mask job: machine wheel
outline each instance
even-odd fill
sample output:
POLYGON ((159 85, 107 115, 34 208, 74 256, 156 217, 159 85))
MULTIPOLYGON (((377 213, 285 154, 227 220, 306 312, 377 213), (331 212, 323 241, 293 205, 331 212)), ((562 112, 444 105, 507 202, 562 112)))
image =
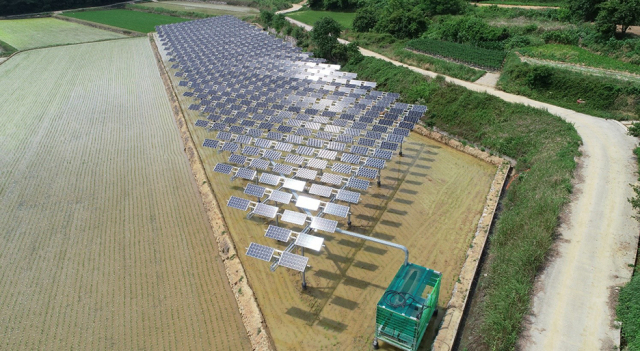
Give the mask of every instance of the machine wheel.
POLYGON ((438 311, 437 307, 433 314, 433 315, 435 318, 438 314, 439 309, 438 311))
POLYGON ((373 344, 373 349, 378 350, 376 349, 380 349, 379 348, 378 340, 376 339, 374 339, 373 344))

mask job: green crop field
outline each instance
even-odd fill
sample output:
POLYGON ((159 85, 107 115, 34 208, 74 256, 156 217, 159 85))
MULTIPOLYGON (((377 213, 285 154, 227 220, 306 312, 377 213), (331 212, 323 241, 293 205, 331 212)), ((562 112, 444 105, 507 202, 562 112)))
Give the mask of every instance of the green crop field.
POLYGON ((596 54, 582 48, 575 46, 555 44, 548 44, 540 46, 519 49, 518 52, 523 55, 531 57, 564 62, 591 67, 623 71, 640 74, 640 66, 635 64, 625 62, 602 55, 596 54))
POLYGON ((19 50, 31 49, 41 47, 96 41, 108 39, 124 38, 125 36, 115 33, 53 18, 37 18, 39 19, 0 20, 0 40, 10 45, 19 50))
POLYGON ((250 15, 255 15, 259 13, 259 10, 255 8, 243 6, 236 6, 220 4, 201 3, 174 1, 164 1, 160 2, 143 3, 136 5, 136 6, 150 10, 155 10, 159 9, 164 10, 201 13, 209 15, 232 15, 238 17, 242 17, 250 15))
POLYGON ((247 350, 251 347, 199 194, 191 172, 149 41, 144 37, 27 51, 19 54, 0 66, 0 229, 0 350, 247 350))
POLYGON ((155 25, 160 25, 188 21, 189 19, 182 18, 136 11, 124 10, 101 10, 99 11, 69 12, 64 13, 65 16, 98 23, 130 30, 144 33, 155 32, 155 25))
POLYGON ((289 13, 284 16, 286 16, 304 23, 312 26, 319 20, 324 17, 330 17, 334 19, 345 29, 351 29, 352 27, 353 20, 355 17, 355 12, 341 12, 325 11, 307 10, 302 11, 298 11, 289 13))
POLYGON ((411 49, 428 54, 435 55, 465 63, 485 68, 496 69, 500 69, 505 58, 507 52, 496 50, 490 50, 463 44, 423 38, 407 41, 406 46, 411 49))

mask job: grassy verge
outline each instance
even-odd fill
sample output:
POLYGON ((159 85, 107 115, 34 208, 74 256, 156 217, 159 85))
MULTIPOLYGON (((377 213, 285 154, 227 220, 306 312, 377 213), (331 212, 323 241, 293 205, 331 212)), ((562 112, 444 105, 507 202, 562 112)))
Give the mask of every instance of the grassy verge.
POLYGON ((558 224, 558 217, 563 206, 569 201, 572 173, 575 167, 574 157, 579 155, 578 147, 581 141, 573 126, 546 112, 520 105, 507 103, 490 95, 473 92, 458 86, 448 84, 441 79, 430 80, 405 68, 395 66, 383 61, 368 57, 359 63, 345 66, 344 70, 357 73, 360 79, 377 81, 379 89, 399 93, 405 102, 425 104, 430 108, 425 120, 426 125, 437 127, 516 159, 518 163, 515 171, 521 174, 511 185, 502 203, 503 210, 490 239, 487 277, 481 277, 484 300, 478 309, 470 312, 482 316, 479 329, 473 333, 481 342, 472 346, 474 350, 512 350, 519 334, 523 317, 529 310, 534 278, 544 261, 551 244, 554 231, 558 224))
MULTIPOLYGON (((620 290, 618 304, 616 310, 618 320, 622 322, 622 331, 621 329, 622 339, 621 346, 622 350, 640 350, 640 260, 640 247, 639 245, 634 274, 634 275, 629 283, 628 283, 620 290)), ((634 208, 640 211, 640 187, 635 187, 636 197, 630 200, 634 208)), ((637 158, 640 159, 640 146, 633 150, 637 158)))
POLYGON ((522 63, 518 57, 512 54, 507 57, 502 74, 498 83, 500 88, 508 92, 526 96, 539 101, 547 102, 552 104, 599 117, 621 120, 631 120, 640 118, 640 84, 610 78, 594 76, 548 66, 538 66, 522 63), (584 100, 584 103, 577 103, 578 99, 584 100))
POLYGON ((98 11, 68 12, 62 14, 65 16, 112 26, 131 30, 144 33, 154 32, 156 25, 175 23, 187 21, 190 19, 169 16, 129 10, 102 10, 98 11))
POLYGON ((596 54, 582 48, 574 46, 555 44, 548 44, 540 46, 523 48, 517 51, 525 56, 570 63, 581 65, 606 69, 623 71, 640 74, 640 66, 618 60, 605 56, 596 54))
POLYGON ((285 14, 286 16, 296 20, 312 26, 319 20, 324 17, 330 17, 334 19, 345 29, 351 29, 352 27, 353 20, 355 17, 355 12, 340 12, 328 11, 306 10, 298 11, 285 14))
POLYGON ((468 81, 475 81, 484 75, 487 71, 472 68, 464 65, 409 51, 405 49, 407 40, 398 40, 388 34, 368 33, 352 33, 348 32, 346 36, 348 40, 357 42, 359 46, 378 53, 397 61, 401 62, 441 74, 468 81))
POLYGON ((128 4, 124 7, 129 10, 139 11, 149 13, 171 16, 175 17, 192 18, 204 18, 213 17, 214 15, 207 14, 207 13, 191 11, 182 11, 165 8, 161 6, 149 6, 132 4, 128 4))
MULTIPOLYGON (((492 0, 488 1, 479 1, 479 3, 484 4, 510 5, 527 6, 538 6, 555 7, 559 7, 566 6, 566 3, 562 1, 522 1, 500 0, 492 0)), ((472 1, 473 3, 477 1, 472 1)))
POLYGON ((18 51, 17 49, 7 43, 0 40, 0 57, 7 57, 18 51))

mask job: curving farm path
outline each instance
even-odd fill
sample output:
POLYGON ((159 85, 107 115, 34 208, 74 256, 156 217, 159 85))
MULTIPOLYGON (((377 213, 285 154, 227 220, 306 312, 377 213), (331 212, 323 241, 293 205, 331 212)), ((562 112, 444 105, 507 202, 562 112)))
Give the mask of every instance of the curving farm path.
MULTIPOLYGON (((614 325, 616 289, 630 280, 636 252, 640 227, 636 220, 632 218, 634 212, 627 199, 634 195, 630 185, 637 182, 636 161, 632 151, 638 140, 628 135, 625 127, 619 122, 595 117, 509 93, 490 87, 445 76, 447 82, 463 86, 468 89, 493 95, 507 102, 518 103, 545 110, 573 124, 583 141, 582 156, 574 174, 575 180, 573 199, 565 210, 552 256, 543 272, 537 277, 531 313, 527 318, 518 348, 525 350, 594 350, 611 349, 620 344, 620 329, 614 325)), ((430 77, 436 77, 436 73, 410 66, 361 48, 363 55, 376 57, 430 77)), ((312 28, 300 22, 287 18, 291 22, 308 30, 312 28)))

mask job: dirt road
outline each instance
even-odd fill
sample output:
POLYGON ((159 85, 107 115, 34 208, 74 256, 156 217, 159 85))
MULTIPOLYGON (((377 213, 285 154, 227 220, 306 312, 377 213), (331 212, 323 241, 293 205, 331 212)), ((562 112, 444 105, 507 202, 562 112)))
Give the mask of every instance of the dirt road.
MULTIPOLYGON (((447 81, 477 92, 484 92, 498 97, 508 102, 518 103, 545 110, 573 124, 583 140, 582 155, 579 166, 575 173, 574 197, 563 216, 563 224, 559 229, 555 253, 545 270, 537 279, 531 315, 527 319, 524 333, 519 343, 523 350, 604 349, 619 345, 619 329, 613 326, 614 306, 610 301, 614 287, 622 285, 630 280, 638 241, 639 224, 632 218, 633 210, 627 199, 634 195, 629 184, 636 183, 636 162, 632 152, 637 142, 636 138, 628 136, 624 127, 616 121, 602 119, 477 84, 446 76, 447 81)), ((409 66, 361 48, 363 55, 376 57, 407 68, 426 76, 435 77, 436 73, 409 66)))

